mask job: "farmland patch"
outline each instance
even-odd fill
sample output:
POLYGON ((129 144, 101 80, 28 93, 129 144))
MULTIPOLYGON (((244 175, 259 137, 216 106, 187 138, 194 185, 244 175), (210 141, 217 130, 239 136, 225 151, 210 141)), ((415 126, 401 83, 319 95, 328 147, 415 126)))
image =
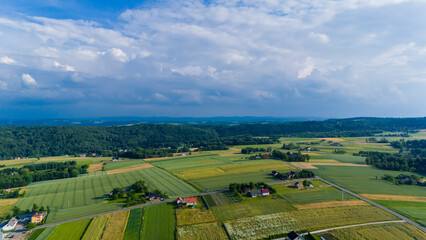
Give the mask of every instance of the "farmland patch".
POLYGON ((177 224, 178 226, 196 224, 200 223, 213 222, 215 221, 215 218, 211 210, 201 209, 196 208, 194 209, 181 208, 176 210, 176 216, 177 224))
POLYGON ((85 219, 77 221, 62 224, 57 227, 55 231, 51 234, 48 240, 80 240, 91 220, 92 219, 85 219))
POLYGON ((160 204, 153 205, 146 207, 143 220, 142 227, 142 239, 175 239, 175 217, 173 205, 169 203, 169 204, 164 203, 160 204))
POLYGON ((299 210, 308 209, 326 208, 333 207, 352 206, 364 205, 368 205, 369 204, 361 200, 353 200, 351 201, 338 201, 322 202, 316 203, 300 204, 292 205, 299 210))
POLYGON ((124 233, 128 219, 129 215, 129 211, 127 210, 128 211, 124 211, 116 212, 111 214, 111 217, 107 224, 104 232, 102 236, 102 240, 110 240, 123 239, 124 233))
POLYGON ((134 171, 143 169, 150 168, 154 167, 154 166, 148 163, 144 163, 144 164, 130 166, 107 171, 106 172, 107 175, 122 173, 134 171))
POLYGON ((178 228, 177 233, 177 239, 180 240, 226 240, 229 238, 228 237, 222 226, 221 226, 217 223, 208 223, 206 224, 202 224, 182 226, 178 228))

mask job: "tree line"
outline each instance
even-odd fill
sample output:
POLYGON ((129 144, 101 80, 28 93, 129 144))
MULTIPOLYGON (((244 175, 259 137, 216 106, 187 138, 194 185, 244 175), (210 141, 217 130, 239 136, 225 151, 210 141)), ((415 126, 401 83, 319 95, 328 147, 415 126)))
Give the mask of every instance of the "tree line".
POLYGON ((78 166, 75 161, 69 161, 65 162, 59 162, 43 163, 30 165, 26 165, 20 168, 7 168, 0 171, 0 188, 3 189, 9 188, 20 187, 28 185, 32 182, 36 182, 41 181, 76 177, 80 174, 88 173, 87 172, 88 165, 84 165, 78 166))
POLYGON ((394 154, 378 152, 370 152, 360 151, 358 155, 366 157, 366 162, 367 164, 381 169, 401 171, 408 171, 413 172, 426 173, 426 157, 414 156, 409 154, 405 155, 399 154, 394 154))

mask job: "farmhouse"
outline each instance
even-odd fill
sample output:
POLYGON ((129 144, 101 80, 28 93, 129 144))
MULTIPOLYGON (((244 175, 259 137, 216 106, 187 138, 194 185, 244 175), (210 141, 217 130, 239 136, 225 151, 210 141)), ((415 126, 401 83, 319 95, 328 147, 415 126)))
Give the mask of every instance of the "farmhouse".
POLYGON ((310 188, 314 188, 314 186, 312 182, 308 181, 308 187, 310 188))
POLYGON ((262 194, 261 190, 252 190, 249 192, 249 196, 253 198, 255 197, 262 196, 262 194))
POLYGON ((33 223, 37 224, 42 222, 44 215, 41 213, 37 213, 31 216, 31 223, 33 223))
POLYGON ((290 232, 287 236, 287 239, 292 240, 303 240, 303 237, 299 235, 299 234, 294 231, 290 232))
POLYGON ((180 205, 184 203, 184 201, 180 196, 179 198, 177 198, 176 202, 179 206, 180 205))
POLYGON ((263 154, 263 158, 269 158, 271 156, 268 154, 263 154))
POLYGON ((272 176, 277 176, 278 174, 278 172, 276 171, 272 171, 271 175, 272 173, 272 176))
POLYGON ((12 218, 4 227, 3 225, 2 231, 11 231, 11 230, 15 229, 16 225, 17 225, 18 221, 16 218, 12 218))
POLYGON ((115 157, 111 160, 114 162, 120 161, 119 160, 119 158, 117 157, 115 157))
POLYGON ((148 199, 152 201, 153 200, 161 200, 161 196, 159 194, 155 193, 149 193, 148 195, 148 199))
POLYGON ((197 199, 195 198, 186 198, 185 201, 186 205, 196 205, 197 203, 197 199))
POLYGON ((300 189, 304 189, 304 187, 302 183, 298 182, 296 182, 294 186, 295 188, 300 189))
POLYGON ((269 189, 261 189, 262 196, 269 196, 270 192, 269 189))

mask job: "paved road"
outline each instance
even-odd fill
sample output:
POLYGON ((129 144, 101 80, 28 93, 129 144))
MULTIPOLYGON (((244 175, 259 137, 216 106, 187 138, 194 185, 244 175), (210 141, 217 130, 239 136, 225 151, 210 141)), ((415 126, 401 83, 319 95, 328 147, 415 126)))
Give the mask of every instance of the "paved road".
MULTIPOLYGON (((332 186, 360 199, 373 205, 397 217, 414 226, 418 228, 424 232, 426 232, 426 228, 415 222, 406 217, 402 216, 402 215, 397 213, 370 200, 350 191, 346 189, 328 181, 322 178, 318 177, 315 177, 318 179, 332 186)), ((286 163, 300 170, 302 169, 288 162, 284 161, 286 163)))
MULTIPOLYGON (((82 217, 53 223, 41 225, 42 226, 37 226, 35 229, 45 228, 51 226, 59 225, 65 223, 72 222, 84 219, 91 218, 99 216, 113 213, 122 211, 129 210, 146 207, 147 206, 162 203, 168 202, 172 202, 176 200, 176 198, 171 198, 173 199, 168 199, 163 201, 159 201, 149 202, 145 204, 132 206, 111 211, 99 213, 100 214, 95 214, 82 217)), ((188 196, 184 196, 181 198, 185 198, 199 196, 203 196, 211 194, 219 193, 227 191, 228 190, 217 190, 219 191, 214 191, 210 192, 197 194, 188 196)))

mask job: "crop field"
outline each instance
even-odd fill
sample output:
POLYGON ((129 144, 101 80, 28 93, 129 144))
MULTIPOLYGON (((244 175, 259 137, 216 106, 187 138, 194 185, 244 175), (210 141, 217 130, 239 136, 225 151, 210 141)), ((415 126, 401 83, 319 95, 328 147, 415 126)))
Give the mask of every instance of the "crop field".
POLYGON ((247 217, 250 217, 258 215, 263 215, 281 212, 288 211, 292 211, 296 209, 293 206, 283 199, 278 198, 276 199, 250 199, 245 202, 213 207, 211 208, 217 219, 222 220, 228 220, 247 217))
POLYGON ((232 201, 228 196, 223 193, 215 193, 217 194, 212 194, 205 196, 205 198, 209 207, 219 206, 226 205, 232 203, 232 201))
POLYGON ((90 164, 88 170, 87 169, 88 173, 93 173, 102 171, 103 167, 103 164, 101 163, 97 163, 95 164, 90 164))
POLYGON ((46 228, 45 227, 44 231, 43 231, 39 234, 35 240, 44 240, 48 239, 53 232, 59 227, 57 226, 51 226, 46 228))
POLYGON ((165 192, 171 197, 195 194, 198 191, 186 183, 161 169, 155 168, 149 168, 136 171, 118 174, 108 175, 88 175, 76 178, 41 182, 35 183, 29 186, 26 195, 18 201, 17 206, 23 209, 30 209, 33 203, 43 206, 49 206, 52 210, 53 215, 48 217, 48 222, 63 220, 69 217, 86 216, 88 212, 95 213, 117 209, 121 206, 117 204, 111 204, 105 205, 105 195, 109 193, 114 187, 126 187, 139 180, 143 180, 150 189, 159 189, 165 192))
POLYGON ((418 186, 398 185, 379 179, 386 174, 396 176, 400 174, 412 174, 407 172, 382 170, 371 167, 358 167, 336 166, 321 166, 317 165, 318 169, 314 169, 313 171, 320 176, 354 192, 362 194, 379 194, 398 195, 415 196, 426 197, 426 189, 418 186), (376 181, 376 176, 380 178, 376 181))
POLYGON ((335 230, 320 234, 318 235, 328 239, 343 239, 362 240, 366 239, 373 240, 401 240, 399 239, 409 240, 426 239, 426 234, 418 229, 407 223, 389 223, 387 224, 373 225, 357 227, 342 229, 335 230))
POLYGON ((314 209, 323 208, 336 207, 349 206, 368 205, 368 203, 364 201, 360 200, 353 200, 349 201, 337 201, 319 202, 303 204, 296 204, 292 205, 297 209, 299 210, 308 209, 314 209))
POLYGON ((186 170, 212 166, 222 165, 231 163, 233 162, 226 159, 227 158, 214 154, 210 154, 206 155, 196 156, 191 156, 180 158, 173 158, 165 160, 153 161, 149 162, 154 165, 165 169, 168 171, 173 172, 186 170))
POLYGON ((148 163, 142 163, 144 164, 135 165, 127 167, 120 168, 112 170, 107 171, 104 173, 108 175, 115 174, 129 172, 130 172, 143 169, 150 168, 154 167, 154 166, 148 163))
POLYGON ((9 214, 8 213, 12 208, 18 201, 20 199, 14 198, 11 199, 0 199, 0 219, 7 216, 5 215, 9 214))
POLYGON ((232 221, 228 221, 224 223, 225 228, 232 239, 253 239, 266 238, 273 235, 289 232, 293 230, 298 231, 325 229, 325 228, 377 221, 394 220, 393 216, 377 208, 370 206, 350 206, 348 207, 313 209, 285 212, 266 215, 260 215, 252 217, 239 219, 232 221))
POLYGON ((143 220, 142 227, 142 239, 175 239, 175 217, 173 205, 164 203, 163 204, 159 204, 146 207, 143 220))
POLYGON ((203 224, 183 226, 178 228, 177 233, 177 239, 188 240, 225 240, 229 239, 226 233, 223 228, 217 223, 206 223, 208 224, 203 224))
POLYGON ((53 233, 49 236, 48 240, 80 240, 84 233, 91 220, 92 219, 84 219, 82 220, 76 221, 63 224, 59 225, 53 233))
POLYGON ((178 226, 196 224, 200 223, 213 222, 215 221, 215 218, 211 210, 201 209, 197 208, 193 209, 181 208, 176 210, 176 221, 178 226))
POLYGON ((117 162, 114 162, 110 161, 105 164, 103 170, 104 168, 104 171, 114 170, 116 169, 128 167, 141 164, 146 163, 145 161, 138 159, 128 159, 124 160, 121 160, 117 162))
POLYGON ((34 240, 46 229, 44 228, 40 229, 37 229, 31 232, 31 234, 29 238, 27 239, 30 240, 34 240))
POLYGON ((110 213, 109 215, 104 215, 93 218, 89 226, 81 239, 84 240, 96 240, 101 239, 103 233, 111 217, 110 213))
POLYGON ((425 225, 426 217, 426 202, 422 202, 400 201, 393 201, 379 200, 375 200, 377 203, 395 211, 401 214, 411 218, 423 225, 425 225))
POLYGON ((137 208, 139 209, 134 209, 130 211, 130 213, 124 235, 124 240, 136 240, 141 239, 141 232, 143 213, 143 209, 141 208, 137 208))
POLYGON ((293 204, 305 204, 321 202, 336 201, 341 201, 343 196, 343 200, 355 200, 356 198, 349 194, 345 192, 344 192, 342 197, 342 191, 340 191, 334 188, 330 187, 326 188, 322 188, 325 190, 315 191, 302 191, 284 194, 280 194, 279 196, 285 199, 289 202, 293 204))
POLYGON ((112 212, 111 217, 106 226, 102 236, 102 240, 112 240, 123 239, 124 233, 127 223, 129 215, 129 210, 125 210, 127 211, 122 211, 113 213, 112 212))
POLYGON ((217 190, 226 189, 230 183, 238 181, 239 182, 271 182, 277 180, 270 175, 272 170, 281 171, 287 171, 294 170, 294 168, 280 161, 272 160, 267 160, 251 161, 252 160, 239 163, 194 169, 175 172, 176 176, 188 180, 199 188, 205 190, 217 190))

